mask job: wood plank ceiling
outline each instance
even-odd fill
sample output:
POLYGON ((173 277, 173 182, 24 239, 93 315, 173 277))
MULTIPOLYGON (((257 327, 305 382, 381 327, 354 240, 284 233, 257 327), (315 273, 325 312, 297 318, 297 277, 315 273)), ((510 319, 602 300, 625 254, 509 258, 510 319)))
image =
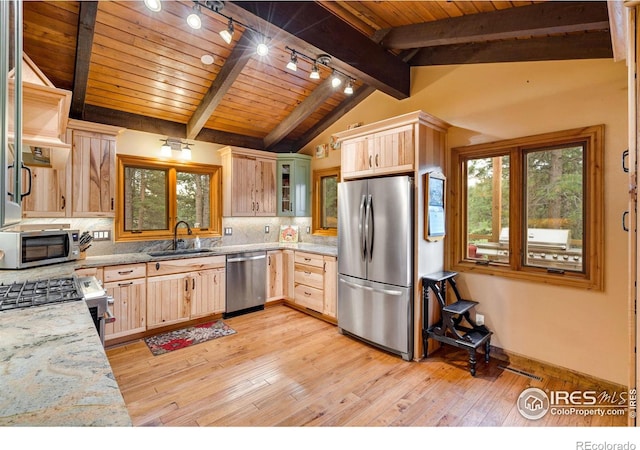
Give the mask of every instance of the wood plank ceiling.
POLYGON ((243 2, 199 1, 202 27, 195 31, 184 23, 196 3, 188 0, 162 1, 162 11, 151 12, 142 1, 24 1, 24 50, 57 87, 74 91, 70 117, 175 137, 282 152, 297 151, 376 89, 402 100, 410 95, 410 66, 613 57, 606 2, 458 1, 321 1, 243 2), (329 84, 333 69, 355 80, 352 96, 342 92, 347 80, 337 89, 329 84), (309 78, 313 60, 323 53, 332 56, 328 65, 319 65, 321 77, 317 80, 309 78), (229 17, 233 19, 235 30, 231 44, 226 44, 218 33, 227 27, 229 17), (269 55, 262 58, 255 53, 256 39, 267 39, 269 55), (298 53, 298 69, 294 72, 285 68, 293 49, 298 53), (202 63, 202 55, 212 55, 213 64, 202 63))

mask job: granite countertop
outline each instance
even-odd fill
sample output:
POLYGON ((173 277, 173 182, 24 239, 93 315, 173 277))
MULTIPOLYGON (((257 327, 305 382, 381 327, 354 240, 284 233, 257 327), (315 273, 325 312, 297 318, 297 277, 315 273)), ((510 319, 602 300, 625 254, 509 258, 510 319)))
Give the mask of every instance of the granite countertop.
POLYGON ((125 264, 142 263, 166 260, 221 255, 246 251, 287 249, 298 250, 330 256, 337 256, 337 247, 333 246, 304 243, 260 243, 253 244, 211 247, 200 253, 182 254, 154 257, 145 252, 90 256, 85 259, 70 262, 19 270, 0 270, 0 283, 6 284, 14 282, 20 282, 31 280, 71 276, 76 269, 125 264))
POLYGON ((0 335, 2 339, 0 346, 0 384, 2 388, 0 399, 0 426, 132 426, 131 420, 85 302, 71 302, 0 312, 0 335))

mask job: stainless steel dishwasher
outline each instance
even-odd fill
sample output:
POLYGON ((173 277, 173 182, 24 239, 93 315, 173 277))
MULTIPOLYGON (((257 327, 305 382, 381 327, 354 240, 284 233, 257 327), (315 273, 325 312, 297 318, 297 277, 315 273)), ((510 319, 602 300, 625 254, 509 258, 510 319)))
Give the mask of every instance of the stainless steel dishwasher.
POLYGON ((266 297, 266 251, 254 251, 231 254, 228 254, 226 258, 226 307, 223 317, 227 318, 263 309, 266 297))

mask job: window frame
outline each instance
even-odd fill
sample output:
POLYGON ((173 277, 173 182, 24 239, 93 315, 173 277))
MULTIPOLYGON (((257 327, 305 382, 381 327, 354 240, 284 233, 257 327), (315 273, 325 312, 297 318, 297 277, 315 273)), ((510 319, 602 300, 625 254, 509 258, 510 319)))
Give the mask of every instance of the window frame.
MULTIPOLYGON (((196 228, 191 224, 192 231, 202 237, 222 237, 222 166, 170 160, 162 160, 132 155, 116 154, 117 190, 115 216, 115 241, 138 241, 160 239, 173 239, 173 228, 177 220, 177 197, 176 192, 177 172, 187 172, 205 174, 210 175, 210 214, 211 222, 209 228, 196 228), (163 170, 168 172, 167 194, 168 210, 168 229, 133 232, 124 230, 124 196, 125 188, 124 183, 125 177, 124 173, 126 167, 133 167, 157 170, 163 170)), ((178 235, 186 235, 186 228, 182 227, 178 230, 178 235)))
POLYGON ((322 179, 328 177, 336 176, 338 184, 341 180, 341 175, 340 166, 313 171, 313 186, 312 190, 313 194, 312 207, 312 234, 320 236, 337 236, 337 228, 323 228, 320 226, 321 222, 323 203, 322 205, 322 179))
POLYGON ((453 271, 483 274, 601 291, 604 287, 604 172, 604 124, 481 144, 451 148, 448 159, 449 198, 447 213, 454 220, 449 220, 449 239, 447 245, 447 264, 453 271), (546 268, 525 265, 522 259, 526 246, 523 230, 526 225, 525 183, 524 179, 526 159, 525 153, 534 149, 569 144, 583 141, 585 145, 584 212, 584 231, 583 250, 584 272, 568 271, 550 271, 546 268), (509 233, 509 263, 478 262, 467 257, 467 183, 466 160, 501 156, 506 154, 510 156, 509 217, 510 228, 518 231, 509 233))

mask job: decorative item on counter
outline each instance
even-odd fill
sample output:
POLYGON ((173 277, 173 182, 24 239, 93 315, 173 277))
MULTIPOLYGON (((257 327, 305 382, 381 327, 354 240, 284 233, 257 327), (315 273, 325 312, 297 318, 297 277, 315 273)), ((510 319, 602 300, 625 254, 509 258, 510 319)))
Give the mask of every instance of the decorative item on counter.
POLYGON ((281 225, 280 234, 280 243, 294 243, 298 242, 299 228, 297 225, 281 225))
POLYGON ((80 259, 85 259, 86 257, 86 251, 90 246, 91 248, 91 241, 94 239, 92 234, 86 231, 85 231, 79 236, 79 241, 80 259))

